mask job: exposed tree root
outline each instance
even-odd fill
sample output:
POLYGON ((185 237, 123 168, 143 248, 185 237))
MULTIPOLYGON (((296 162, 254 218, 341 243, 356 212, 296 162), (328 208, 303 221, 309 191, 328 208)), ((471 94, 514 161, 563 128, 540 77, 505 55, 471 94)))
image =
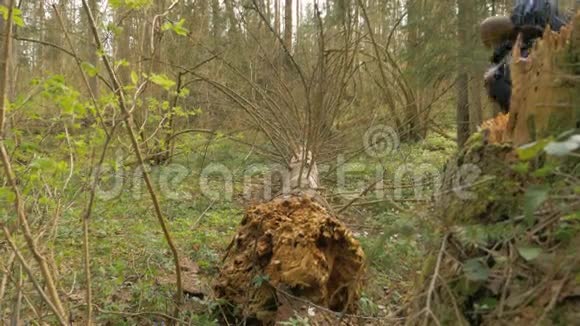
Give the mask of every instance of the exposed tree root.
POLYGON ((235 317, 264 324, 269 324, 284 320, 288 312, 280 307, 284 306, 284 298, 291 296, 305 300, 315 305, 339 312, 353 312, 362 289, 365 258, 360 245, 343 223, 333 216, 317 201, 315 196, 306 192, 297 192, 248 209, 239 229, 224 259, 224 263, 215 286, 217 296, 226 300, 237 308, 238 313, 231 313, 235 317))

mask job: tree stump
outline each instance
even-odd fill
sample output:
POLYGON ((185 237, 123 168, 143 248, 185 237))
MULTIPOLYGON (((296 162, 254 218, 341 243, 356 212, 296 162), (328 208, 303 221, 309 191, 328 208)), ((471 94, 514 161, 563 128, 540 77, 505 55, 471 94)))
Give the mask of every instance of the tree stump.
POLYGON ((573 32, 576 38, 580 38, 580 13, 575 18, 575 22, 564 27, 557 33, 552 31, 547 27, 542 38, 536 41, 529 57, 525 58, 521 57, 519 42, 514 48, 511 75, 513 88, 510 109, 510 118, 507 128, 507 136, 517 146, 525 144, 568 130, 575 128, 579 118, 579 104, 575 100, 579 91, 578 84, 578 77, 570 73, 574 58, 571 57, 578 54, 577 46, 571 46, 573 32))
POLYGON ((580 219, 569 222, 580 204, 575 184, 566 181, 567 176, 576 173, 579 160, 571 155, 569 161, 540 157, 531 162, 519 161, 517 153, 520 145, 553 136, 576 127, 580 103, 577 98, 580 75, 579 62, 580 12, 574 22, 556 34, 547 29, 542 40, 538 41, 527 59, 522 59, 516 49, 512 66, 513 93, 509 117, 500 116, 485 123, 481 132, 474 135, 447 165, 441 191, 441 197, 434 210, 435 217, 442 221, 441 242, 427 258, 417 286, 417 293, 408 314, 407 325, 573 325, 580 319, 580 289, 577 277, 580 273, 580 260, 576 249, 580 246, 580 219), (464 188, 462 169, 466 166, 473 166, 469 185, 464 188), (558 173, 548 173, 554 166, 558 166, 558 173), (571 224, 574 230, 566 233, 571 224))

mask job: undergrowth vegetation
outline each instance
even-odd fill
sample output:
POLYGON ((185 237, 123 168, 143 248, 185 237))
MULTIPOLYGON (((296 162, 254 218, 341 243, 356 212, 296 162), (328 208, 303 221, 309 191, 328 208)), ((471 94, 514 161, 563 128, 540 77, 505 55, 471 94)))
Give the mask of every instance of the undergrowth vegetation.
MULTIPOLYGON (((119 325, 164 319, 153 313, 171 313, 173 287, 172 260, 152 212, 150 202, 144 198, 144 185, 129 172, 124 189, 116 197, 99 201, 95 207, 91 223, 92 269, 95 296, 94 301, 100 312, 98 322, 119 325), (118 314, 123 311, 138 311, 144 313, 135 316, 118 314)), ((204 164, 222 164, 234 170, 265 162, 258 157, 248 156, 248 148, 239 147, 225 139, 209 141, 205 138, 191 137, 187 144, 188 148, 205 147, 204 154, 183 155, 173 162, 188 169, 187 175, 173 186, 181 198, 161 198, 172 234, 185 259, 195 266, 195 284, 190 284, 201 293, 209 293, 224 252, 230 243, 244 213, 243 178, 237 175, 234 182, 235 191, 232 199, 213 199, 200 195, 200 176, 204 164)), ((432 240, 433 217, 429 215, 428 202, 414 202, 412 192, 394 206, 392 202, 369 197, 370 203, 350 209, 344 218, 364 247, 371 266, 364 297, 360 301, 361 313, 370 316, 385 316, 409 300, 410 291, 420 272, 426 248, 432 240)), ((79 195, 70 190, 63 198, 75 198, 63 212, 54 233, 50 248, 54 255, 54 264, 58 267, 59 283, 73 303, 82 301, 82 271, 82 230, 79 218, 84 210, 79 195)), ((404 163, 418 164, 438 162, 441 169, 448 153, 454 150, 454 144, 439 137, 434 137, 415 145, 405 145, 396 156, 398 162, 389 157, 388 164, 394 169, 404 163)), ((194 292, 187 300, 193 308, 182 317, 195 325, 209 325, 219 317, 219 309, 215 311, 210 297, 196 297, 194 292)), ((348 174, 349 184, 367 185, 377 166, 362 158, 353 160, 353 172, 348 174)), ((158 181, 161 167, 154 167, 152 171, 153 180, 158 181)), ((214 187, 224 189, 223 182, 216 178, 214 187)), ((363 190, 353 187, 353 194, 363 190)), ((110 184, 104 184, 102 189, 109 189, 110 184)))
MULTIPOLYGON (((578 130, 559 136, 531 105, 521 105, 519 113, 492 119, 498 108, 484 95, 483 68, 489 63, 477 36, 480 19, 509 12, 509 1, 481 1, 472 6, 467 0, 387 1, 145 0, 5 1, 0 6, 0 325, 213 325, 258 323, 300 326, 337 324, 394 325, 417 322, 426 325, 492 324, 509 315, 564 324, 575 317, 580 280, 578 271, 579 205, 578 130), (498 140, 517 127, 520 147, 498 140)), ((545 31, 558 47, 543 53, 549 63, 565 58, 565 68, 522 57, 513 75, 530 87, 514 88, 514 103, 546 97, 559 119, 558 133, 574 125, 578 59, 570 23, 560 34, 545 31), (551 70, 565 69, 555 87, 539 87, 533 82, 554 77, 551 70), (537 70, 528 79, 526 64, 537 70)))
MULTIPOLYGON (((432 236, 433 220, 428 211, 429 201, 447 157, 455 150, 455 142, 432 133, 426 140, 413 144, 402 143, 383 155, 370 157, 367 153, 337 155, 336 161, 321 165, 321 174, 330 187, 325 193, 337 195, 329 200, 337 210, 352 200, 358 200, 341 215, 362 244, 368 256, 370 272, 363 297, 359 303, 362 314, 374 317, 389 315, 407 301, 415 278, 420 273, 422 258, 432 236), (379 178, 381 187, 358 198, 365 189, 379 178), (424 184, 417 190, 413 186, 418 176, 424 184)), ((77 311, 72 317, 73 322, 82 323, 84 314, 74 306, 82 306, 84 298, 83 245, 82 222, 100 149, 121 127, 105 129, 85 127, 96 106, 82 97, 63 77, 58 75, 31 82, 29 92, 17 98, 10 106, 10 114, 17 114, 28 122, 19 129, 12 129, 13 137, 6 141, 7 150, 14 154, 15 173, 19 175, 21 191, 35 216, 31 221, 41 229, 46 240, 49 265, 53 266, 58 287, 66 290, 65 297, 70 309, 77 311), (61 113, 50 118, 36 107, 58 107, 61 113)), ((264 175, 274 166, 271 161, 256 153, 253 146, 260 137, 251 133, 219 134, 194 132, 181 135, 176 143, 171 161, 158 165, 151 161, 144 168, 149 172, 175 242, 188 267, 187 306, 180 318, 195 325, 214 324, 222 316, 209 295, 224 252, 228 247, 248 204, 253 204, 244 193, 255 184, 262 185, 266 182, 264 175)), ((119 325, 166 320, 172 313, 175 282, 172 257, 156 220, 139 164, 127 152, 130 147, 119 138, 120 145, 111 146, 105 155, 96 194, 97 199, 91 215, 89 235, 93 301, 98 313, 97 323, 119 325)), ((5 187, 0 190, 4 222, 9 222, 7 213, 15 199, 9 189, 5 187)), ((115 105, 114 97, 104 96, 96 103, 100 108, 115 105)), ((200 108, 194 115, 203 119, 205 112, 200 108)), ((8 268, 14 258, 3 261, 3 268, 8 268)), ((362 141, 353 140, 357 149, 362 141)))

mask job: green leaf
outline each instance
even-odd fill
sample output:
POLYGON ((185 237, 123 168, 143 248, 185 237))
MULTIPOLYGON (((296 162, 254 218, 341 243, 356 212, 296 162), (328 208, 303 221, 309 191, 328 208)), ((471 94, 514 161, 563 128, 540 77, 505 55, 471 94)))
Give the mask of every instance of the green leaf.
POLYGON ((496 298, 491 297, 487 297, 476 303, 474 303, 475 308, 479 311, 489 311, 495 308, 496 307, 498 302, 496 298))
POLYGON ((549 176, 553 174, 557 167, 553 164, 548 163, 543 167, 533 172, 532 176, 539 178, 544 178, 549 176))
POLYGON ((6 187, 0 187, 0 202, 8 203, 12 203, 15 201, 16 197, 13 191, 10 189, 6 187))
POLYGON ((189 32, 186 28, 182 27, 185 23, 185 19, 181 19, 180 21, 176 23, 168 22, 162 25, 162 31, 172 30, 174 33, 180 36, 187 36, 189 32))
POLYGON ((101 49, 97 49, 96 52, 97 56, 100 57, 104 57, 106 55, 106 51, 105 53, 104 49, 100 48, 101 49))
POLYGON ((518 162, 518 163, 513 166, 512 165, 512 170, 520 174, 524 175, 528 173, 530 169, 530 165, 529 162, 518 162))
POLYGON ((115 36, 119 36, 122 34, 123 30, 123 28, 119 26, 114 22, 110 22, 106 27, 107 31, 108 31, 112 32, 115 36))
MULTIPOLYGON (((18 8, 13 8, 13 21, 15 25, 19 27, 23 27, 25 25, 22 16, 22 11, 18 8)), ((8 20, 9 12, 9 8, 5 6, 1 5, 0 6, 0 13, 5 22, 6 21, 8 20)))
POLYGON ((269 280, 269 276, 265 275, 258 275, 256 276, 255 276, 252 282, 255 288, 258 288, 262 286, 263 284, 268 282, 269 280))
POLYGON ((82 69, 91 77, 95 77, 98 73, 98 69, 95 66, 90 63, 86 62, 82 62, 81 65, 82 69))
POLYGON ((2 19, 7 20, 8 20, 8 11, 9 13, 8 7, 4 6, 0 6, 0 14, 2 14, 2 19))
POLYGON ((186 88, 182 88, 179 93, 178 96, 182 98, 184 98, 188 96, 189 96, 190 92, 190 90, 186 88))
POLYGON ((150 78, 151 82, 167 90, 173 87, 176 83, 165 75, 157 74, 153 74, 150 78))
POLYGON ((109 0, 109 4, 114 8, 112 9, 117 9, 124 6, 130 9, 142 9, 150 5, 151 4, 151 0, 109 0))
POLYGON ((488 279, 490 272, 489 268, 482 258, 469 259, 471 260, 466 261, 463 267, 464 272, 467 279, 473 281, 485 281, 488 279))
POLYGON ((115 69, 118 69, 120 67, 125 67, 129 66, 129 62, 127 60, 123 59, 116 61, 115 64, 115 69))
POLYGON ((162 31, 166 31, 172 29, 173 25, 171 22, 167 22, 163 24, 161 28, 162 31))
POLYGON ((35 159, 32 163, 31 161, 30 167, 37 170, 43 170, 47 172, 55 169, 57 165, 56 161, 53 160, 48 158, 41 158, 43 157, 35 159))
POLYGON ((579 221, 580 223, 580 212, 576 212, 565 216, 560 219, 565 222, 570 222, 579 221))
POLYGON ((541 248, 537 247, 519 247, 518 245, 517 249, 520 255, 523 258, 527 261, 531 261, 539 257, 542 252, 541 248))
POLYGON ((544 149, 553 139, 553 137, 550 137, 521 147, 517 149, 517 153, 520 160, 524 161, 528 161, 533 159, 541 153, 544 149))
POLYGON ((138 74, 134 71, 132 71, 130 76, 131 78, 131 80, 133 84, 137 84, 139 80, 139 78, 138 74))
POLYGON ((549 189, 547 186, 543 186, 537 185, 539 186, 530 186, 527 190, 524 197, 524 212, 526 219, 529 223, 533 222, 534 214, 537 209, 543 204, 548 197, 549 193, 549 189))

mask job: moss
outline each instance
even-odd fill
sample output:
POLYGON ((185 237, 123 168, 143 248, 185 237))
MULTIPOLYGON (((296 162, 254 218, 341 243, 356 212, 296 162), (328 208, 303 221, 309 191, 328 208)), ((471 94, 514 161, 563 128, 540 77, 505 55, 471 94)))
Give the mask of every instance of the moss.
POLYGON ((445 226, 453 226, 459 224, 473 224, 497 222, 512 214, 519 207, 520 188, 521 184, 507 162, 510 156, 514 156, 512 146, 508 144, 487 144, 481 133, 476 133, 466 143, 464 149, 453 158, 447 165, 443 183, 443 196, 436 205, 437 215, 441 217, 445 226))
POLYGON ((482 148, 484 143, 484 136, 482 133, 478 132, 479 133, 475 133, 469 137, 464 146, 464 149, 466 149, 469 151, 478 150, 482 148))
MULTIPOLYGON (((409 320, 408 325, 430 324, 433 319, 442 325, 485 325, 530 324, 563 325, 576 324, 580 317, 580 301, 575 290, 580 282, 580 265, 577 258, 577 249, 580 245, 578 221, 572 214, 577 211, 577 194, 580 190, 570 179, 572 175, 579 173, 577 156, 569 164, 560 158, 556 162, 541 156, 516 169, 512 167, 519 162, 511 144, 495 144, 487 135, 475 134, 446 166, 440 199, 435 208, 435 216, 442 220, 446 229, 444 253, 436 271, 432 263, 426 263, 420 281, 420 293, 429 292, 430 296, 415 299, 409 315, 414 316, 425 312, 426 307, 432 310, 432 318, 409 320), (538 207, 532 205, 533 191, 524 201, 524 193, 534 185, 540 185, 549 190, 549 196, 538 199, 538 207), (471 178, 464 178, 465 167, 472 165, 480 174, 470 173, 471 178), (533 211, 534 219, 522 219, 524 207, 533 211), (468 261, 484 259, 486 266, 468 266, 468 261), (525 251, 538 251, 538 257, 526 257, 525 251), (557 298, 550 311, 545 309, 553 298, 557 298), (461 183, 462 178, 470 180, 467 185, 461 183), (465 196, 457 192, 459 185, 465 196), (468 282, 473 278, 480 282, 468 282)), ((519 113, 506 127, 514 127, 508 135, 515 144, 525 144, 539 135, 555 136, 562 126, 569 129, 577 119, 569 108, 545 106, 530 107, 539 103, 569 103, 568 92, 559 90, 563 85, 543 89, 542 94, 529 98, 526 92, 535 81, 526 74, 543 73, 551 80, 550 65, 542 66, 558 58, 552 57, 554 49, 549 48, 539 54, 549 57, 538 57, 523 63, 518 75, 519 79, 514 78, 514 99, 520 100, 519 113), (527 69, 530 63, 534 71, 527 69)), ((543 47, 560 44, 553 33, 549 33, 543 47)), ((436 256, 443 248, 436 246, 431 254, 436 256)), ((579 31, 580 17, 578 12, 575 28, 579 31)))

